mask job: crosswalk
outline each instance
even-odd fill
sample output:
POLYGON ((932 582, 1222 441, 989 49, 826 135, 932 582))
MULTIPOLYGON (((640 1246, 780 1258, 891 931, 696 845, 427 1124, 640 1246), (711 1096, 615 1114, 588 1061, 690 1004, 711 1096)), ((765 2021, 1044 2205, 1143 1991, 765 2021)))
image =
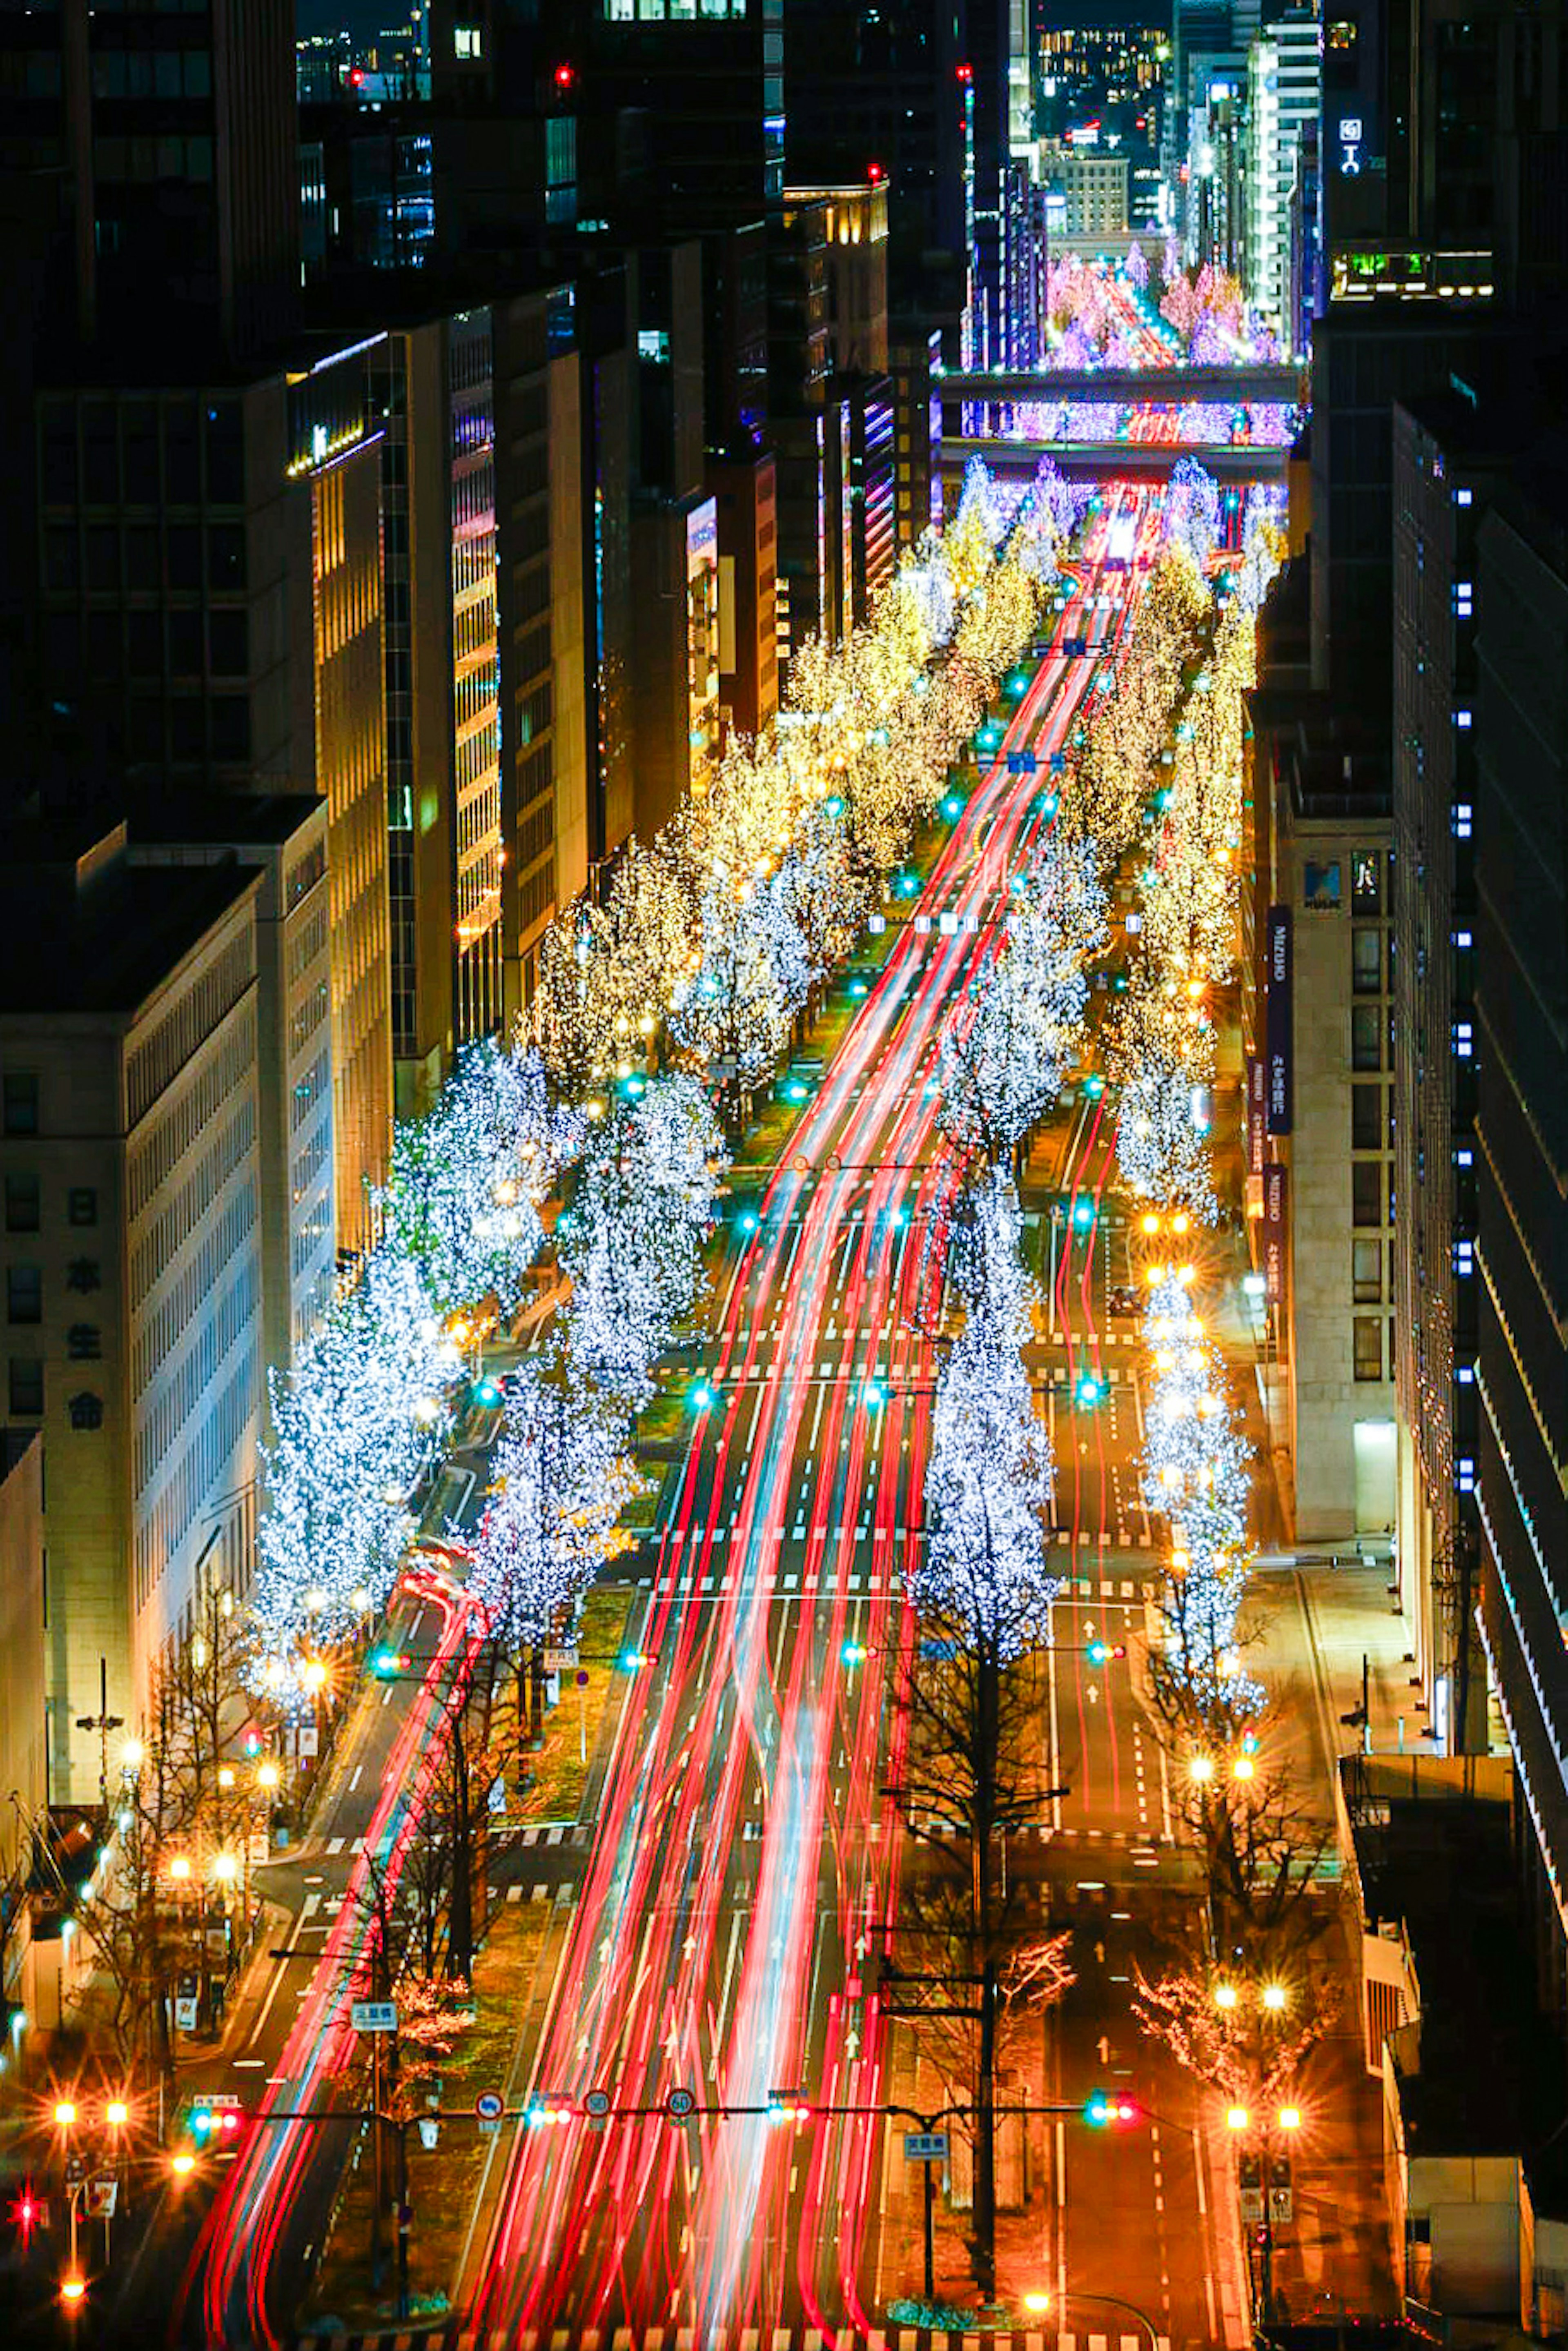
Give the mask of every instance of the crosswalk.
MULTIPOLYGON (((655 2325, 631 2329, 556 2328, 547 2335, 529 2329, 514 2332, 419 2329, 401 2333, 334 2335, 339 2351, 1149 2351, 1149 2333, 1087 2333, 1031 2328, 946 2333, 894 2325, 884 2328, 826 2330, 818 2327, 704 2329, 700 2340, 695 2329, 655 2325)), ((319 2336, 299 2337, 295 2351, 319 2351, 319 2336)), ((1172 2351, 1169 2336, 1153 2336, 1154 2351, 1172 2351)))
MULTIPOLYGON (((841 1578, 831 1573, 785 1572, 780 1580, 781 1589, 808 1593, 844 1591, 852 1594, 903 1594, 905 1583, 902 1573, 852 1571, 841 1578)), ((1071 1596, 1135 1602, 1155 1595, 1159 1587, 1146 1576, 1071 1577, 1071 1596)), ((751 1588, 743 1575, 715 1569, 691 1580, 689 1591, 706 1597, 721 1597, 751 1588)), ((835 1541, 852 1531, 860 1540, 886 1540, 889 1531, 884 1525, 850 1529, 841 1523, 827 1527, 821 1521, 802 1530, 798 1521, 789 1531, 795 1540, 825 1535, 835 1541)), ((703 1528, 668 1530, 669 1552, 676 1553, 688 1545, 695 1552, 704 1539, 703 1528)), ((1119 1530, 1113 1547, 1119 1552, 1153 1548, 1149 1532, 1119 1530)), ((657 1550, 666 1540, 665 1533, 653 1530, 638 1538, 640 1548, 657 1550)), ((1071 1532, 1065 1529, 1057 1531, 1057 1547, 1071 1548, 1071 1532)), ((653 1589, 655 1578, 647 1574, 636 1578, 637 1590, 653 1589)), ((894 1527, 892 1531, 894 1540, 904 1540, 909 1530, 894 1527)), ((784 1531, 776 1525, 767 1531, 777 1541, 784 1531)), ((726 1530, 716 1529, 714 1541, 726 1540, 726 1530)), ((1093 1540, 1080 1538, 1085 1548, 1093 1549, 1093 1540)))

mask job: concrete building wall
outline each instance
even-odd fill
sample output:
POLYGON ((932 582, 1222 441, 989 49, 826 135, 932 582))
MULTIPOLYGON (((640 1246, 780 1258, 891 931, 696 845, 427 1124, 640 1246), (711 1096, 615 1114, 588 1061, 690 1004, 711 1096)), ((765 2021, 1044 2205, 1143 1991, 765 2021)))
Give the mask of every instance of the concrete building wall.
POLYGON ((333 1012, 334 1144, 340 1248, 361 1252, 373 1238, 372 1195, 386 1180, 390 1159, 392 1105, 391 993, 379 443, 368 440, 309 475, 310 575, 314 594, 316 781, 328 807, 333 1012))
MULTIPOLYGON (((8 1792, 14 1790, 26 1814, 37 1817, 47 1800, 47 1748, 46 1733, 45 1631, 47 1608, 44 1550, 44 1443, 40 1433, 26 1442, 0 1481, 0 1766, 8 1792)), ((16 1815, 8 1803, 8 1821, 0 1834, 0 1883, 4 1883, 22 1855, 16 1815)))
POLYGON ((1394 1522, 1395 1456, 1393 1360, 1390 975, 1387 817, 1314 820, 1287 813, 1282 864, 1294 908, 1294 1117, 1289 1155, 1296 1532, 1303 1541, 1390 1532, 1394 1522))
POLYGON ((200 1576, 244 1589, 254 1551, 256 1448, 260 1431, 262 1280, 256 901, 260 883, 237 883, 225 911, 131 1013, 0 1013, 0 1066, 37 1080, 37 1133, 6 1133, 0 1156, 6 1176, 37 1180, 40 1213, 36 1232, 6 1237, 12 1416, 21 1382, 41 1381, 40 1423, 51 1471, 48 1503, 50 1775, 56 1798, 93 1798, 100 1769, 97 1743, 75 1720, 99 1712, 99 1659, 105 1660, 110 1710, 132 1719, 152 1659, 188 1613, 200 1576), (37 1311, 20 1314, 16 1280, 28 1268, 37 1311))
POLYGON ((580 422, 583 371, 576 350, 553 357, 549 371, 549 503, 552 594, 550 622, 554 707, 554 816, 555 871, 552 912, 580 893, 586 886, 592 850, 586 680, 586 614, 582 560, 583 526, 582 438, 580 422))

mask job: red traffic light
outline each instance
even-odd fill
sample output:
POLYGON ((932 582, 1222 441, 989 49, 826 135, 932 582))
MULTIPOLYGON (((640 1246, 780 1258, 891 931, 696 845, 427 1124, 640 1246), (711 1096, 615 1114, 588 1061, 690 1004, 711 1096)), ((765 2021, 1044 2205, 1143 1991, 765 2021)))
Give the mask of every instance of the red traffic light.
POLYGON ((573 88, 576 80, 576 70, 573 65, 567 61, 563 61, 555 68, 553 78, 556 88, 564 93, 573 88))

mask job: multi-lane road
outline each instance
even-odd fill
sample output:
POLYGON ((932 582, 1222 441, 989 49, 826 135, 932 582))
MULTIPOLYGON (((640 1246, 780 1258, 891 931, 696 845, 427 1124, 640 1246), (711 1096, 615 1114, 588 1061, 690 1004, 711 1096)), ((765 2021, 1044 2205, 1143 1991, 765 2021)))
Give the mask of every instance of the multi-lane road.
MULTIPOLYGON (((899 903, 896 937, 786 1148, 733 1227, 683 1457, 667 1474, 656 1530, 640 1553, 632 1638, 649 1661, 632 1677, 551 1917, 545 2000, 520 2027, 509 2103, 557 2096, 575 2117, 559 2128, 515 2116, 494 2143, 454 2301, 466 2330, 501 2343, 736 2346, 873 2338, 890 2302, 918 2290, 914 2188, 888 2109, 907 2057, 865 1960, 896 1931, 904 1834, 896 1806, 899 1661, 912 1635, 904 1587, 921 1530, 941 1231, 956 1176, 936 1127, 936 1039, 958 992, 996 949, 1011 881, 1050 827, 1049 772, 1135 604, 1143 571, 1103 569, 1109 513, 1093 528, 1051 638, 916 901, 899 903)), ((1135 2098, 1138 2121, 1105 2133, 1068 2113, 1043 2126, 1031 2202, 1005 2224, 1004 2293, 1050 2293, 1035 2339, 1156 2338, 1176 2346, 1242 2339, 1225 2279, 1234 2229, 1183 2077, 1134 2028, 1131 1982, 1182 1888, 1168 1766, 1137 1698, 1156 1558, 1138 1499, 1135 1327, 1107 1306, 1128 1273, 1125 1214, 1113 1185, 1113 1113, 1081 1097, 1045 1139, 1059 1219, 1045 1230, 1050 1314, 1030 1357, 1059 1464, 1050 1541, 1062 1584, 1050 1656, 1044 1767, 1060 1793, 1008 1856, 1047 1921, 1071 1929, 1077 1981, 1050 2024, 1041 2078, 1051 2102, 1072 2108, 1103 2086, 1135 2098), (1095 1665, 1096 1637, 1127 1655, 1095 1665)), ((265 2341, 283 2335, 342 2146, 312 2121, 348 2056, 341 1988, 365 1915, 355 1888, 376 1855, 395 1859, 473 1630, 460 1593, 424 1601, 435 1659, 423 1686, 350 1744, 334 1810, 302 1870, 298 1926, 239 2063, 258 2075, 270 2119, 251 2130, 204 2229, 183 2306, 188 2340, 265 2341)), ((1155 545, 1158 507, 1138 496, 1138 552, 1155 545)))

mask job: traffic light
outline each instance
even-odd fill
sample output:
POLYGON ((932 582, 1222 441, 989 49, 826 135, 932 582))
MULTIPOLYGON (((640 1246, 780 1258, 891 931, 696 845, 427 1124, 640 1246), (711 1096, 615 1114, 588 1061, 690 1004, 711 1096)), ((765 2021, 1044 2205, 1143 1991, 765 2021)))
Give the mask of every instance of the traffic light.
POLYGON ((577 2109, 574 2100, 567 2094, 544 2093, 531 2096, 525 2118, 529 2128, 549 2127, 567 2125, 576 2118, 577 2109))
POLYGON ((492 1408, 500 1403, 501 1393, 497 1383, 492 1378, 486 1376, 476 1383, 473 1393, 475 1401, 485 1408, 492 1408))
POLYGON ((1086 1098, 1096 1101, 1103 1095, 1105 1082, 1103 1076, 1097 1073, 1092 1073, 1084 1079, 1082 1091, 1086 1098))
POLYGON ((1075 1398, 1080 1407, 1092 1408, 1102 1400, 1104 1391, 1103 1382, 1096 1376, 1087 1374, 1081 1376, 1076 1384, 1075 1398))
POLYGON ((699 1414, 706 1413, 711 1406, 714 1401, 714 1391, 706 1378, 697 1381, 691 1393, 691 1400, 695 1408, 699 1414))
POLYGON ((1087 2101, 1083 2109, 1085 2121, 1094 2127, 1104 2127, 1127 2125, 1137 2120, 1138 2109, 1132 2101, 1117 2094, 1096 2092, 1087 2101))
POLYGON ((852 1667, 865 1663, 869 1653, 864 1644, 852 1640, 846 1640, 842 1645, 841 1652, 841 1662, 847 1667, 852 1667))
POLYGON ((867 1380, 863 1392, 865 1403, 873 1410, 880 1409, 886 1402, 886 1389, 881 1379, 874 1375, 867 1380))
POLYGON ((370 1662, 371 1670, 378 1677, 390 1678, 409 1668, 411 1660, 408 1653, 397 1651, 384 1646, 372 1652, 370 1662))
POLYGON ((629 1647, 621 1651, 617 1663, 622 1670, 630 1673, 634 1673, 656 1662, 656 1654, 633 1647, 629 1647))
POLYGON ((810 2109, 802 2101, 802 2094, 793 2090, 773 2088, 768 2094, 768 2119, 771 2125, 779 2126, 792 2122, 800 2123, 809 2119, 810 2109))
POLYGON ((1074 1228, 1080 1230, 1086 1230, 1092 1226, 1095 1216, 1095 1207, 1093 1201, 1088 1198, 1080 1198, 1073 1205, 1071 1218, 1074 1228))
POLYGON ((1126 1654, 1124 1644, 1111 1645, 1097 1637, 1089 1641, 1086 1646, 1086 1655, 1090 1663, 1097 1667, 1103 1666, 1113 1659, 1124 1658, 1126 1654))

